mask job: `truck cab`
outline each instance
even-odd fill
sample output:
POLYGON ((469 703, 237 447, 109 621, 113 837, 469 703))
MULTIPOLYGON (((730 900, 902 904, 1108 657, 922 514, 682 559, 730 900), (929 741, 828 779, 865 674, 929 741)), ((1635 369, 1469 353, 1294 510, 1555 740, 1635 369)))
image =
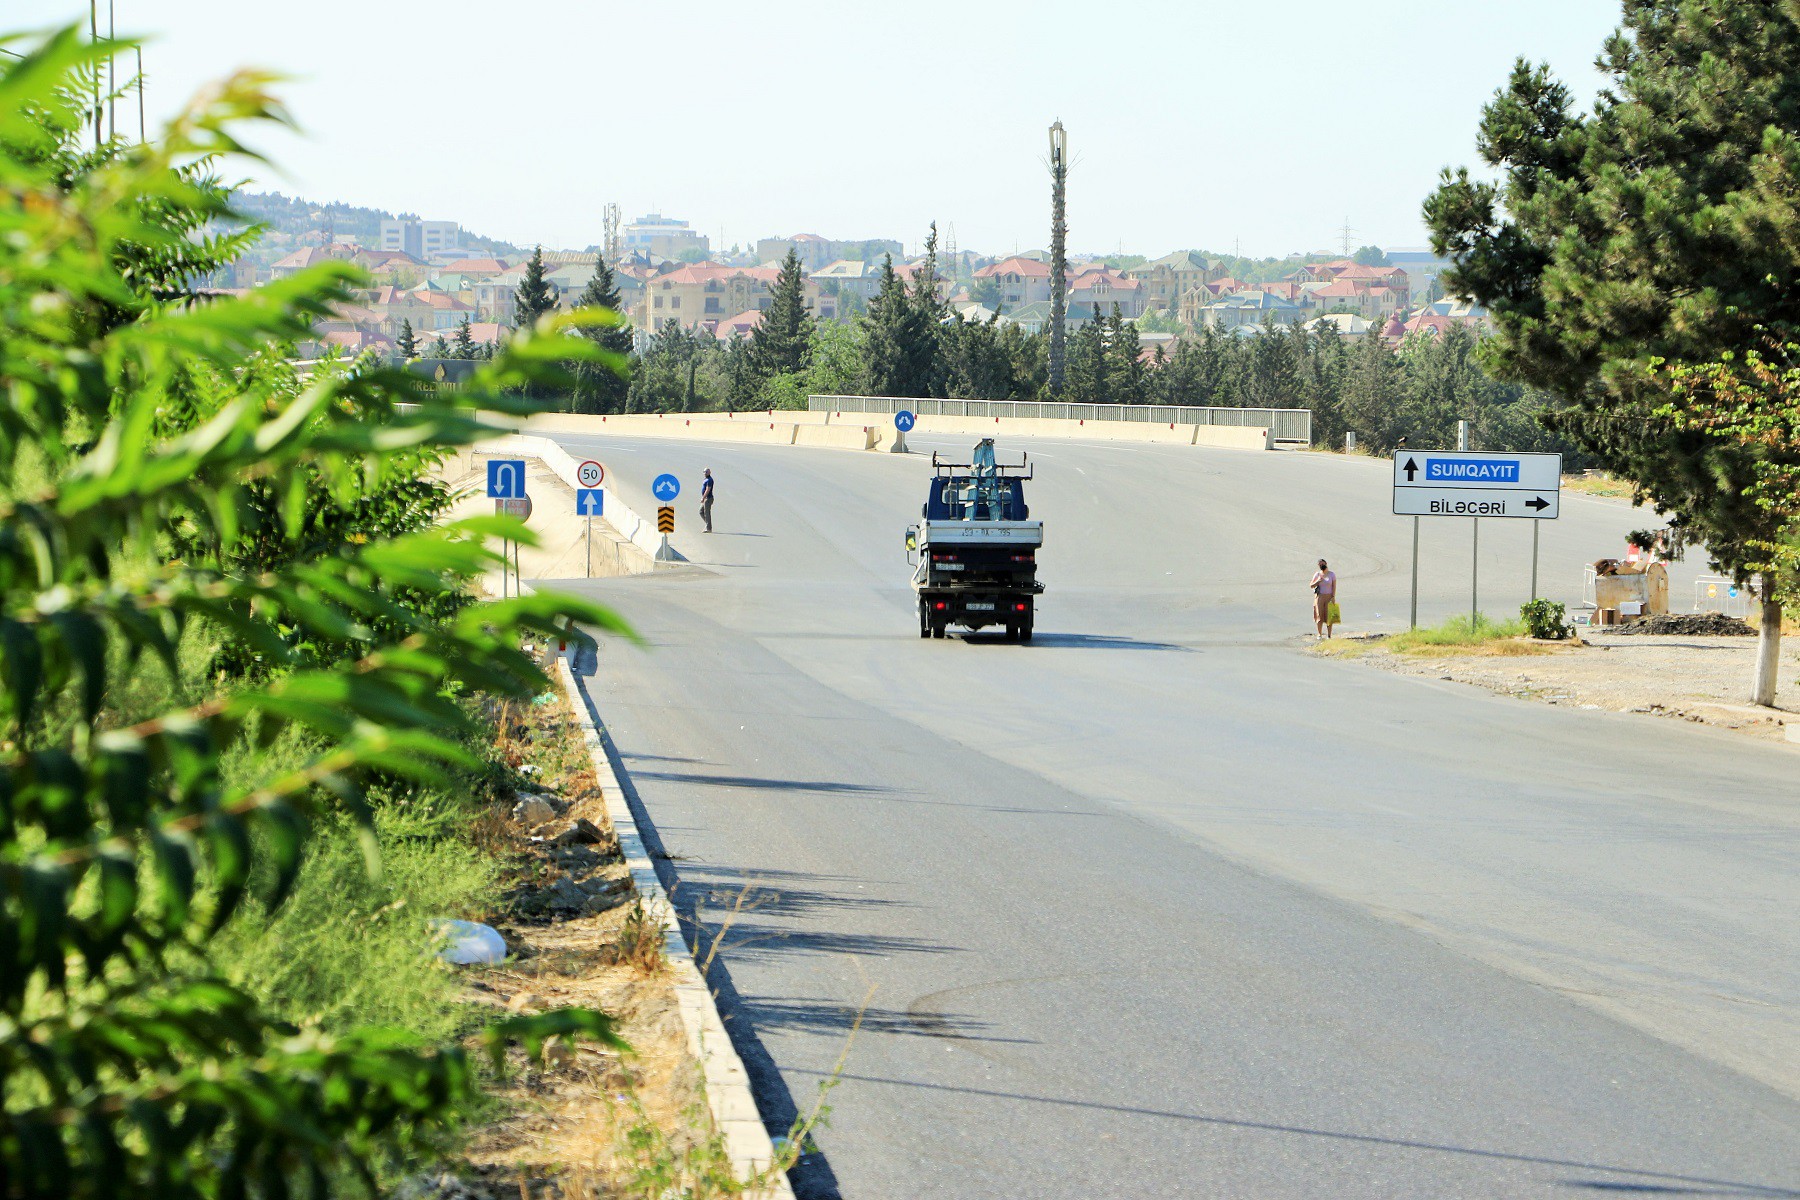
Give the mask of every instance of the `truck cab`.
POLYGON ((913 587, 917 594, 921 638, 943 638, 951 624, 974 630, 992 626, 1003 626, 1009 641, 1029 641, 1034 633, 1035 599, 1044 589, 1036 577, 1036 555, 1043 541, 1042 521, 1030 520, 1024 485, 1035 475, 1024 453, 1017 464, 998 463, 992 439, 983 439, 966 462, 946 461, 933 452, 933 473, 919 523, 908 530, 908 551, 916 554, 913 587))

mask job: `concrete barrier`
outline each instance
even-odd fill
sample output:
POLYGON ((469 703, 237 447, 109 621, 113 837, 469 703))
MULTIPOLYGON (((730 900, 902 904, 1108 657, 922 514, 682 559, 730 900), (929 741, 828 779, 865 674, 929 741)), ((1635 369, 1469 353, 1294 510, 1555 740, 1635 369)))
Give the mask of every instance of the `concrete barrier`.
MULTIPOLYGON (((1261 450, 1274 448, 1269 429, 1258 427, 1212 426, 1145 422, 1091 421, 1057 418, 968 417, 962 416, 920 415, 915 425, 915 433, 1006 437, 1021 436, 1044 436, 1157 444, 1198 445, 1261 450)), ((867 425, 877 432, 873 448, 891 448, 895 434, 891 414, 831 412, 832 424, 867 425)))
MULTIPOLYGON (((875 426, 846 424, 832 425, 813 424, 793 425, 793 445, 824 446, 856 450, 867 450, 875 448, 880 439, 875 426)), ((890 422, 889 433, 893 433, 890 422)))

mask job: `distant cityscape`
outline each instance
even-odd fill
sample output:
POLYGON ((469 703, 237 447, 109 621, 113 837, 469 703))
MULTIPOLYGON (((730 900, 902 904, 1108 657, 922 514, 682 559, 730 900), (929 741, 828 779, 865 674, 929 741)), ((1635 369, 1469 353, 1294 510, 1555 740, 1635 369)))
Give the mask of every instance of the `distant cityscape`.
MULTIPOLYGON (((1356 339, 1374 334, 1396 344, 1412 333, 1437 333, 1453 325, 1486 326, 1482 309, 1446 295, 1437 277, 1450 263, 1424 248, 1365 246, 1352 252, 1254 260, 1181 249, 1152 258, 1134 254, 1070 255, 1066 282, 1068 326, 1117 313, 1135 324, 1146 354, 1205 328, 1250 336, 1263 329, 1303 323, 1356 339)), ((393 352, 407 326, 426 346, 463 328, 477 345, 502 341, 514 323, 516 296, 532 250, 472 234, 456 222, 338 205, 317 206, 277 194, 239 193, 238 210, 267 227, 254 250, 210 282, 221 291, 253 288, 326 260, 350 261, 367 271, 373 283, 319 328, 317 350, 393 352)), ((570 306, 591 280, 602 255, 612 270, 623 314, 644 341, 670 325, 725 340, 750 334, 771 303, 781 261, 792 251, 804 270, 806 298, 818 320, 852 321, 878 292, 886 263, 911 282, 927 262, 893 238, 836 239, 809 232, 761 238, 752 245, 717 249, 685 220, 655 212, 624 223, 609 205, 605 241, 579 249, 541 249, 546 280, 570 306)), ((938 285, 950 312, 965 320, 1017 325, 1027 334, 1038 334, 1052 322, 1050 255, 1042 249, 992 256, 946 243, 937 256, 938 285)))

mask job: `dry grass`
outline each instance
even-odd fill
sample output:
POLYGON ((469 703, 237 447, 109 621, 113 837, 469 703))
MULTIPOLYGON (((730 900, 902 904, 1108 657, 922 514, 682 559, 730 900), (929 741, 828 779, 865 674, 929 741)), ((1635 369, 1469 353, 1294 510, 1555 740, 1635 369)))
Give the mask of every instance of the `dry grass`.
MULTIPOLYGON (((708 1114, 699 1065, 689 1051, 664 953, 661 920, 635 892, 624 891, 618 904, 598 913, 536 917, 508 913, 494 918, 512 952, 505 965, 470 971, 471 988, 488 1004, 515 1013, 574 1006, 606 1011, 631 1049, 623 1054, 587 1045, 555 1046, 539 1066, 516 1055, 495 1093, 503 1114, 474 1130, 463 1153, 461 1175, 489 1196, 533 1200, 587 1200, 601 1197, 724 1196, 740 1192, 708 1114)), ((583 878, 629 879, 585 745, 567 698, 557 690, 536 703, 506 705, 498 711, 498 757, 532 789, 554 794, 570 804, 564 818, 585 818, 601 828, 606 840, 590 848, 602 861, 583 878)), ((518 888, 545 887, 568 869, 543 842, 533 842, 510 818, 509 801, 477 820, 477 840, 507 864, 509 880, 518 888)))
POLYGON ((1593 472, 1581 474, 1565 475, 1562 481, 1562 490, 1594 496, 1630 500, 1633 493, 1632 485, 1605 472, 1593 472))

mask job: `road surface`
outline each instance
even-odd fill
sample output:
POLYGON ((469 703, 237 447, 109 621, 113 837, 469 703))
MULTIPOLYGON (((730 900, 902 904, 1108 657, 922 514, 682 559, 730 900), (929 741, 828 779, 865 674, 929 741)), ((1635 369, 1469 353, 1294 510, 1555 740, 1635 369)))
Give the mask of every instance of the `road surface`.
MULTIPOLYGON (((794 1179, 802 1197, 1486 1197, 1633 1193, 1800 1197, 1800 821, 1794 751, 1655 718, 1564 710, 1303 655, 1295 637, 1310 630, 1307 578, 1321 555, 1339 572, 1348 629, 1405 627, 1412 523, 1390 515, 1386 464, 1325 456, 1030 439, 1039 474, 1027 497, 1046 524, 1036 642, 919 638, 902 536, 925 494, 926 456, 559 435, 572 454, 601 457, 628 503, 649 512, 648 480, 670 470, 685 482, 675 543, 696 565, 664 575, 577 584, 620 608, 651 645, 605 644, 587 686, 664 852, 678 904, 722 944, 714 979, 763 1104, 783 1121, 835 1074, 829 1125, 794 1179), (714 536, 695 533, 700 468, 719 477, 714 536)), ((1621 505, 1570 495, 1543 538, 1545 592, 1578 600, 1581 563, 1614 552, 1641 517, 1621 505)), ((1469 606, 1468 522, 1425 521, 1421 617, 1433 621, 1469 606)), ((1508 614, 1527 596, 1530 531, 1525 521, 1482 523, 1482 608, 1508 614)), ((914 450, 967 452, 969 439, 913 438, 914 450)))

